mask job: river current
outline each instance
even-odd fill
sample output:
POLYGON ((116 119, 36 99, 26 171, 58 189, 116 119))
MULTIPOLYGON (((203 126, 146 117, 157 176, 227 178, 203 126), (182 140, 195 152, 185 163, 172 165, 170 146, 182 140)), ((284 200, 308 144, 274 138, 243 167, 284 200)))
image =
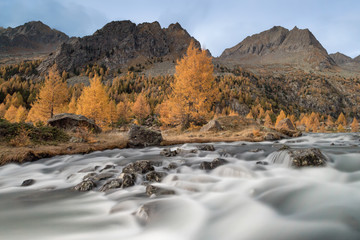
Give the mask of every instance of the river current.
MULTIPOLYGON (((71 155, 54 157, 20 165, 10 164, 0 167, 0 240, 40 240, 145 239, 167 240, 188 239, 218 240, 261 239, 360 239, 360 137, 356 134, 310 134, 298 138, 281 140, 277 142, 250 143, 246 142, 222 143, 212 143, 216 151, 200 151, 172 157, 160 156, 161 147, 151 147, 140 149, 117 149, 83 155, 71 155), (72 190, 91 169, 100 169, 107 165, 116 165, 111 171, 119 174, 124 166, 138 160, 148 160, 156 162, 156 170, 161 170, 174 162, 179 168, 163 170, 169 174, 160 182, 152 185, 174 190, 175 194, 148 197, 145 192, 146 187, 138 178, 135 186, 123 189, 110 190, 104 193, 99 191, 79 192, 72 190), (314 147, 319 148, 329 161, 326 167, 296 169, 289 167, 289 159, 277 150, 284 144, 296 149, 314 147), (226 159, 229 163, 208 171, 199 169, 200 162, 213 160, 220 157, 226 159), (26 187, 20 185, 25 179, 35 179, 35 184, 26 187), (255 164, 260 160, 268 165, 255 164)), ((198 144, 186 144, 171 147, 173 148, 192 149, 198 144)))

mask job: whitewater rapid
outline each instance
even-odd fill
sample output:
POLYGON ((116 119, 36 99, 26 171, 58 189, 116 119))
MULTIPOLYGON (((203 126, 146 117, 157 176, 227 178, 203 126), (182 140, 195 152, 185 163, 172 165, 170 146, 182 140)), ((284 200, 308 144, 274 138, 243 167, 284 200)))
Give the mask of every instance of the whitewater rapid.
MULTIPOLYGON (((117 149, 83 155, 71 155, 54 157, 20 165, 10 164, 0 167, 0 239, 8 240, 45 240, 140 239, 172 240, 181 239, 200 239, 204 240, 231 239, 360 239, 360 140, 359 134, 311 134, 302 137, 274 142, 251 143, 247 142, 221 143, 213 143, 215 151, 203 151, 170 157, 160 156, 161 147, 151 147, 140 149, 117 149), (131 188, 110 190, 106 192, 92 191, 83 193, 71 190, 90 171, 103 168, 107 165, 115 165, 114 173, 120 173, 124 166, 138 160, 148 160, 156 162, 156 171, 165 168, 171 163, 175 163, 179 168, 167 170, 168 175, 159 183, 152 184, 175 191, 175 195, 154 196, 148 197, 145 192, 146 187, 141 181, 131 188), (289 167, 288 160, 277 150, 284 144, 293 148, 319 147, 328 160, 327 167, 296 169, 289 167), (210 161, 220 157, 225 159, 229 162, 210 171, 201 170, 198 165, 203 161, 210 161), (35 184, 26 187, 20 185, 25 179, 35 179, 35 184), (255 164, 260 161, 267 164, 255 164)), ((172 148, 193 149, 196 144, 186 144, 172 148)))

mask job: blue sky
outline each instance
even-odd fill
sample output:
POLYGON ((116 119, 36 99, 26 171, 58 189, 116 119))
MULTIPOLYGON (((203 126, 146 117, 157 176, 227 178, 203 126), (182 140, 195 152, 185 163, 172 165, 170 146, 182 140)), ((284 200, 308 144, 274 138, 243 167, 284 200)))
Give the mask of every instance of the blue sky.
POLYGON ((202 46, 210 50, 214 56, 218 56, 226 48, 234 46, 248 36, 268 29, 274 26, 281 26, 291 29, 295 26, 299 28, 309 28, 330 54, 338 51, 352 57, 360 56, 360 1, 356 0, 242 0, 181 0, 177 1, 167 0, 0 0, 0 27, 14 27, 33 20, 38 20, 71 36, 79 36, 90 35, 108 22, 115 20, 130 20, 136 23, 159 21, 162 27, 166 27, 172 23, 178 22, 193 36, 201 42, 202 46))

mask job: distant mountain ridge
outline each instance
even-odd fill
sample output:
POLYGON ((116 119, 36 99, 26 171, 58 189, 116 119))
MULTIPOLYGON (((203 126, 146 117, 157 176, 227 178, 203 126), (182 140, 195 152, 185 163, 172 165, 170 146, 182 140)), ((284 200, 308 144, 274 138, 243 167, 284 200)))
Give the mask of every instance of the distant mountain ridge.
POLYGON ((341 53, 338 52, 334 54, 330 54, 330 57, 334 60, 337 65, 341 67, 341 68, 351 72, 356 72, 360 73, 360 56, 359 56, 355 58, 354 59, 341 53))
POLYGON ((15 28, 0 28, 0 53, 15 53, 21 51, 54 51, 58 45, 70 38, 65 34, 57 30, 51 28, 39 21, 32 21, 34 22, 29 22, 15 28))
POLYGON ((299 29, 295 27, 291 30, 278 26, 276 26, 268 30, 248 37, 234 47, 226 49, 221 55, 218 60, 224 63, 235 65, 237 64, 252 65, 283 64, 291 64, 313 68, 320 69, 330 68, 336 64, 328 54, 326 50, 310 31, 307 29, 299 29))
POLYGON ((104 65, 109 69, 121 68, 137 61, 142 64, 152 58, 159 58, 163 61, 171 62, 182 56, 185 52, 191 40, 194 40, 196 46, 200 48, 200 44, 195 38, 191 37, 187 31, 181 27, 179 23, 169 25, 168 28, 162 28, 158 22, 137 24, 128 21, 115 21, 107 24, 92 35, 81 38, 73 38, 62 44, 52 56, 50 56, 40 65, 39 70, 44 71, 55 63, 60 70, 72 71, 77 68, 85 67, 88 64, 93 64, 104 65))

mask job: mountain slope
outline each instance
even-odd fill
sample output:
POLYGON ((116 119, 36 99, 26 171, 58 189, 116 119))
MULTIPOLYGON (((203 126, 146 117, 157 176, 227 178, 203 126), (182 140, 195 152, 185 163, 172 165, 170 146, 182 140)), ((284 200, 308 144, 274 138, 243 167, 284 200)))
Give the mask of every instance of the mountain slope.
POLYGON ((199 42, 188 34, 178 23, 172 24, 167 28, 162 28, 158 22, 149 23, 145 23, 137 25, 129 21, 115 21, 107 24, 101 29, 97 31, 92 35, 81 38, 73 38, 63 44, 53 55, 48 57, 39 67, 39 71, 46 71, 48 68, 56 63, 59 70, 73 71, 76 69, 84 67, 89 64, 105 65, 109 69, 124 68, 135 62, 138 64, 143 64, 150 60, 155 60, 161 62, 165 61, 172 62, 184 54, 191 40, 200 48, 199 42))
POLYGON ((336 63, 339 66, 344 70, 354 73, 360 73, 360 58, 359 61, 356 60, 357 58, 352 59, 352 58, 345 55, 341 53, 338 52, 334 54, 330 54, 330 56, 336 63))
POLYGON ((287 64, 311 68, 320 69, 330 68, 336 64, 324 48, 311 32, 307 29, 299 29, 296 27, 290 31, 288 29, 277 26, 265 31, 248 37, 234 47, 225 50, 217 60, 228 65, 265 65, 272 64, 289 65, 287 64))
POLYGON ((51 28, 39 21, 29 22, 15 28, 0 28, 0 58, 7 58, 15 56, 22 56, 28 54, 35 54, 39 53, 43 54, 47 54, 53 51, 64 41, 68 40, 68 36, 61 32, 51 28))

